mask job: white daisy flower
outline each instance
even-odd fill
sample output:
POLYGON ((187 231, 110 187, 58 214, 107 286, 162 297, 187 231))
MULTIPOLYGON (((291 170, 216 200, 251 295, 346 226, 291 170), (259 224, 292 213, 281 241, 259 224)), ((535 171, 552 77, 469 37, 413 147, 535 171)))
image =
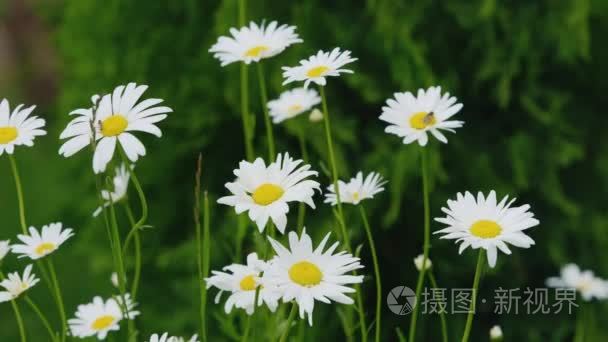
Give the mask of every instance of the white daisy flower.
MULTIPOLYGON (((341 203, 350 203, 356 205, 360 203, 361 200, 373 198, 375 194, 384 191, 383 185, 387 183, 385 182, 380 174, 373 172, 363 179, 363 174, 361 171, 347 183, 340 180, 338 181, 338 185, 340 192, 340 199, 341 203)), ((338 203, 337 198, 333 184, 327 187, 329 193, 324 194, 326 197, 324 203, 330 203, 333 207, 338 203)))
POLYGON ((296 81, 304 81, 304 88, 307 88, 311 81, 321 86, 326 85, 326 77, 333 76, 338 76, 342 73, 354 73, 349 69, 341 69, 345 65, 354 62, 358 58, 352 58, 348 50, 341 51, 340 48, 335 48, 330 52, 320 51, 315 55, 300 61, 298 66, 292 67, 283 67, 283 76, 285 79, 283 84, 287 84, 296 81))
POLYGON ((98 340, 104 340, 110 331, 118 331, 120 328, 120 321, 124 318, 132 319, 141 313, 133 309, 137 304, 132 301, 129 294, 125 294, 125 306, 127 313, 126 318, 123 314, 122 308, 122 298, 110 298, 105 301, 99 296, 95 297, 91 303, 79 305, 75 314, 76 318, 69 319, 68 322, 72 336, 83 338, 97 335, 98 340))
POLYGON ((154 124, 165 119, 172 109, 164 106, 156 106, 164 101, 160 99, 147 99, 138 103, 137 102, 149 86, 131 83, 116 87, 112 94, 105 95, 100 99, 94 95, 93 101, 99 103, 96 111, 93 116, 92 109, 79 109, 71 113, 79 116, 70 122, 65 130, 61 133, 60 139, 70 139, 62 145, 59 153, 67 158, 88 145, 91 139, 91 119, 95 130, 94 134, 97 144, 93 159, 93 168, 95 173, 102 173, 113 156, 118 142, 121 146, 129 160, 136 162, 140 156, 144 156, 146 152, 144 145, 130 132, 139 131, 149 133, 158 137, 162 137, 162 131, 154 124))
POLYGON ((40 232, 34 227, 29 227, 29 235, 17 235, 18 239, 24 244, 14 244, 11 248, 13 253, 20 254, 19 258, 28 257, 33 260, 37 260, 50 254, 57 250, 65 241, 74 235, 73 230, 70 228, 63 229, 62 223, 58 222, 43 226, 40 232))
POLYGON ((282 93, 278 99, 268 102, 269 113, 272 118, 274 123, 279 123, 283 121, 297 116, 309 110, 314 106, 320 103, 321 99, 315 89, 295 88, 282 93))
POLYGON ((300 237, 294 232, 289 232, 289 250, 275 240, 269 237, 270 242, 277 255, 270 261, 270 266, 263 274, 264 281, 281 293, 283 301, 287 302, 295 300, 298 305, 300 318, 304 319, 307 313, 309 323, 312 327, 312 316, 315 300, 329 304, 333 301, 344 304, 353 304, 353 300, 345 294, 355 292, 355 290, 344 285, 359 283, 363 282, 363 276, 345 275, 349 272, 363 267, 360 263, 360 259, 346 252, 341 252, 333 254, 338 246, 338 241, 324 251, 327 242, 329 238, 329 232, 313 251, 312 240, 304 229, 300 237))
POLYGON ((464 123, 463 121, 447 120, 461 110, 463 105, 460 103, 456 103, 457 97, 451 97, 449 93, 441 94, 441 87, 436 87, 431 87, 427 90, 419 89, 416 98, 411 92, 397 93, 394 94, 394 99, 388 99, 386 103, 388 105, 382 108, 382 113, 379 119, 389 123, 385 130, 385 132, 394 134, 402 138, 404 144, 409 144, 415 141, 421 146, 425 146, 428 141, 427 132, 430 132, 435 138, 444 143, 447 143, 447 139, 440 130, 455 132, 454 128, 460 128, 464 123))
POLYGON ((230 29, 231 37, 221 36, 216 43, 208 50, 221 62, 221 66, 225 66, 234 62, 241 61, 247 64, 254 62, 258 62, 262 59, 272 57, 282 52, 284 49, 293 44, 303 42, 295 31, 297 27, 285 25, 278 26, 277 21, 273 21, 266 26, 263 22, 260 26, 253 22, 246 26, 239 29, 233 28, 230 29))
POLYGON ((11 249, 10 242, 10 240, 3 240, 5 241, 0 241, 0 260, 1 262, 11 249))
POLYGON ((604 299, 608 298, 608 282, 595 276, 593 272, 589 270, 582 271, 576 264, 571 263, 564 266, 561 270, 560 277, 551 277, 547 279, 546 283, 548 287, 567 288, 572 288, 577 290, 585 301, 589 301, 595 298, 598 299, 604 299))
MULTIPOLYGON (((114 190, 101 190, 101 196, 104 201, 103 206, 98 207, 94 212, 92 217, 96 217, 104 210, 102 209, 109 206, 113 203, 117 203, 126 197, 130 178, 130 173, 125 164, 123 163, 115 169, 115 174, 113 178, 114 190)), ((132 164, 131 168, 135 167, 132 164)))
POLYGON ((318 182, 306 178, 317 175, 317 171, 310 171, 310 164, 301 165, 303 160, 295 160, 287 153, 278 155, 276 161, 267 166, 262 158, 257 158, 253 163, 246 161, 240 161, 239 168, 233 171, 237 178, 234 183, 226 183, 225 185, 232 195, 219 198, 218 203, 234 206, 237 214, 248 211, 250 219, 256 222, 260 233, 264 230, 269 217, 280 232, 284 232, 287 222, 287 214, 289 210, 288 202, 304 202, 314 209, 315 205, 312 199, 315 189, 320 190, 318 182))
POLYGON ((309 121, 314 123, 319 122, 323 120, 323 114, 319 109, 315 109, 313 110, 312 110, 309 116, 309 121))
POLYGON ((490 339, 493 340, 491 341, 502 340, 503 336, 503 333, 501 327, 497 325, 494 325, 490 330, 489 335, 490 333, 490 339))
MULTIPOLYGON (((166 332, 161 335, 157 334, 155 334, 151 335, 149 341, 147 342, 186 342, 184 338, 183 337, 169 336, 167 332, 166 332)), ((188 342, 199 342, 198 337, 195 333, 188 342)))
MULTIPOLYGON (((414 259, 414 263, 417 270, 420 271, 422 270, 424 262, 424 256, 425 255, 421 254, 414 259)), ((427 270, 431 268, 432 267, 432 263, 430 259, 428 257, 426 260, 426 265, 425 270, 427 270)))
POLYGON ((458 193, 456 200, 448 200, 448 207, 441 210, 448 216, 434 219, 449 226, 434 233, 444 234, 441 239, 457 239, 456 243, 460 243, 459 253, 463 252, 469 246, 474 249, 482 248, 487 251, 487 259, 490 267, 495 267, 497 256, 497 248, 506 254, 512 254, 507 244, 523 248, 529 248, 535 242, 522 231, 540 224, 539 222, 529 210, 530 206, 526 204, 518 207, 510 207, 516 199, 512 199, 507 203, 509 196, 505 196, 498 204, 495 191, 491 191, 486 199, 480 191, 476 199, 469 191, 464 194, 458 193))
POLYGON ((245 310, 248 315, 253 314, 256 288, 260 286, 257 306, 267 305, 272 312, 276 310, 280 296, 274 289, 266 285, 260 277, 260 273, 265 271, 269 267, 267 263, 259 259, 256 253, 252 253, 247 256, 247 265, 234 264, 224 267, 223 270, 229 272, 212 271, 212 276, 205 279, 207 288, 214 286, 220 290, 215 299, 216 303, 219 302, 222 292, 226 291, 231 293, 224 306, 226 313, 230 313, 233 307, 245 310))
POLYGON ((0 286, 7 290, 0 292, 0 302, 4 302, 16 299, 18 297, 24 292, 38 283, 39 281, 32 272, 32 265, 28 265, 25 269, 21 277, 18 272, 10 273, 8 275, 5 279, 0 282, 0 286))
POLYGON ((37 106, 31 106, 27 108, 23 109, 23 104, 16 107, 11 114, 9 104, 5 98, 0 103, 0 156, 6 151, 7 154, 13 154, 15 146, 25 145, 29 147, 33 146, 33 143, 36 136, 46 135, 46 131, 43 129, 45 125, 45 120, 34 116, 28 117, 37 106))

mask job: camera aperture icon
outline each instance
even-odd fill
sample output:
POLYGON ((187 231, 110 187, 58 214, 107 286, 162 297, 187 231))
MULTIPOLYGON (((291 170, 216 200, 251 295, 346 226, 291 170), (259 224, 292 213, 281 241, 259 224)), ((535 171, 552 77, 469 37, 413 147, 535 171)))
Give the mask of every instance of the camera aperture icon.
POLYGON ((407 315, 412 311, 416 304, 415 292, 408 287, 404 286, 397 286, 390 291, 387 296, 387 304, 390 310, 394 313, 398 315, 407 315))

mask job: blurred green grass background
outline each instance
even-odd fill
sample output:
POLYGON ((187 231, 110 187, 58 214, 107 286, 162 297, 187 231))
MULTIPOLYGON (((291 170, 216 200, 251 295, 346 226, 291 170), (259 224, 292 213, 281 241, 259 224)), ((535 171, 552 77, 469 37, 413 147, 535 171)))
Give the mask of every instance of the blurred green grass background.
MULTIPOLYGON (((608 126, 608 69, 608 2, 601 0, 526 1, 460 0, 276 1, 249 1, 248 18, 257 22, 267 19, 295 25, 304 41, 265 63, 271 99, 283 91, 280 66, 291 65, 323 48, 343 47, 360 59, 352 67, 356 74, 330 80, 327 90, 342 178, 350 177, 359 170, 380 172, 389 180, 388 191, 368 203, 383 273, 385 292, 398 285, 414 286, 417 274, 411 260, 422 251, 422 207, 417 146, 403 146, 398 138, 385 134, 378 118, 385 100, 397 92, 438 85, 458 97, 465 107, 458 116, 467 123, 445 145, 431 144, 431 216, 439 216, 441 206, 458 191, 498 190, 499 195, 510 194, 531 205, 542 224, 529 232, 537 244, 528 250, 515 249, 512 256, 500 255, 497 267, 487 272, 482 281, 481 295, 491 299, 493 288, 543 287, 545 278, 556 274, 563 263, 575 262, 608 278, 608 145, 603 135, 608 126)), ((143 137, 148 153, 136 166, 151 206, 150 224, 155 227, 143 235, 144 266, 140 300, 142 338, 158 330, 188 335, 197 329, 198 316, 194 231, 192 216, 194 164, 199 151, 204 154, 203 183, 213 201, 226 192, 222 184, 232 180, 232 170, 244 156, 239 107, 238 66, 221 67, 206 50, 237 21, 237 1, 131 1, 3 0, 0 4, 0 97, 7 97, 13 106, 22 103, 39 105, 36 114, 47 119, 48 136, 37 138, 35 148, 18 148, 16 152, 24 184, 28 224, 38 226, 60 220, 78 233, 55 256, 69 314, 96 295, 108 296, 114 292, 109 280, 113 265, 102 224, 91 217, 96 201, 89 154, 83 152, 68 160, 58 156, 59 136, 72 109, 89 106, 90 96, 132 81, 149 85, 148 97, 161 97, 175 112, 161 124, 163 139, 143 137)), ((496 315, 489 311, 477 315, 471 340, 484 341, 492 324, 500 324, 508 341, 561 341, 572 337, 575 317, 566 315, 496 315)), ((254 250, 254 230, 251 226, 242 250, 235 250, 236 218, 230 208, 212 205, 212 270, 254 250)), ((476 256, 469 251, 458 257, 456 245, 433 237, 431 255, 440 287, 470 287, 476 256)), ((275 127, 278 149, 299 156, 295 125, 305 125, 314 169, 321 169, 320 160, 327 160, 321 126, 304 122, 275 127)), ((7 157, 0 157, 0 239, 14 238, 19 231, 16 197, 7 157)), ((314 328, 306 333, 307 340, 342 338, 335 305, 317 305, 314 328)), ((318 210, 307 216, 308 231, 318 238, 332 228, 331 212, 317 195, 318 210)), ((592 303, 593 319, 589 342, 608 340, 606 303, 592 303)), ((17 341, 17 332, 9 304, 0 305, 0 341, 17 341)), ((210 295, 210 334, 218 341, 226 340, 226 327, 215 319, 223 316, 223 305, 213 305, 214 290, 210 295)), ((265 151, 260 106, 251 72, 251 110, 257 116, 256 145, 259 156, 265 151)), ((397 316, 385 309, 384 340, 395 340, 394 327, 408 328, 409 316, 397 316)), ((439 338, 438 317, 425 317, 419 339, 431 342, 439 338)), ((34 314, 23 308, 31 341, 44 341, 46 337, 34 314)), ((356 245, 365 241, 356 210, 347 206, 347 220, 356 245)), ((31 293, 54 318, 55 309, 42 282, 31 293)), ((449 316, 450 337, 459 339, 466 315, 449 316)), ((373 278, 363 284, 369 315, 373 312, 374 295, 373 278)), ((1 266, 4 272, 24 268, 25 262, 10 255, 1 266)), ((370 275, 372 262, 365 246, 362 256, 370 275)))

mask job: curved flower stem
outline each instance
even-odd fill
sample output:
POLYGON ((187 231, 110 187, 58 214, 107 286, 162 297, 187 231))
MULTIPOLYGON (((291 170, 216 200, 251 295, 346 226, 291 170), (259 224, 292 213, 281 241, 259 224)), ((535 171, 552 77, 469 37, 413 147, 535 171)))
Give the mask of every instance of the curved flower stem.
POLYGON ((295 317, 297 310, 297 304, 293 301, 291 310, 288 317, 286 327, 280 339, 280 342, 285 342, 287 339, 291 325, 295 317))
POLYGON ((60 316, 62 327, 61 341, 65 341, 67 333, 67 322, 64 305, 60 288, 54 265, 50 256, 47 260, 48 264, 48 267, 51 279, 55 292, 56 299, 60 316))
POLYGON ((266 133, 268 149, 268 163, 272 162, 276 158, 273 130, 272 124, 271 122, 267 104, 268 101, 267 96, 267 91, 265 79, 263 70, 262 61, 256 63, 259 85, 260 96, 261 102, 263 108, 266 133))
POLYGON ((134 224, 132 226, 125 240, 125 245, 122 251, 123 254, 126 254, 126 250, 133 236, 137 231, 143 227, 147 219, 148 215, 148 207, 146 197, 144 192, 135 172, 130 166, 130 162, 126 156, 124 151, 120 147, 119 150, 122 160, 129 172, 131 181, 136 189, 140 203, 142 213, 140 219, 134 224))
POLYGON ((367 237, 371 252, 376 282, 376 312, 375 341, 380 342, 381 324, 381 312, 382 290, 379 265, 375 245, 366 212, 363 205, 359 203, 360 214, 366 231, 367 237))
POLYGON ((23 193, 20 177, 16 161, 12 154, 7 154, 11 165, 11 169, 14 177, 16 188, 19 206, 19 215, 21 227, 24 234, 27 235, 27 226, 25 217, 25 213, 23 193))
POLYGON ((430 215, 429 198, 428 175, 427 156, 425 148, 421 148, 421 169, 423 184, 424 217, 424 233, 423 256, 423 265, 418 277, 416 289, 416 300, 410 323, 409 337, 408 342, 415 342, 415 335, 417 318, 420 304, 420 297, 426 272, 426 264, 429 257, 430 237, 430 215))
MULTIPOLYGON (((248 161, 253 161, 254 157, 254 150, 252 142, 252 129, 250 125, 250 117, 248 109, 249 105, 248 80, 248 71, 246 63, 240 63, 240 81, 241 103, 241 111, 246 157, 248 161)), ((246 0, 238 0, 238 22, 241 27, 245 25, 246 20, 247 4, 246 0)))
POLYGON ((203 231, 201 235, 200 210, 200 197, 201 187, 200 182, 202 170, 202 155, 199 154, 197 162, 194 193, 195 200, 194 211, 194 217, 196 232, 197 260, 198 280, 200 287, 200 309, 201 331, 201 338, 203 342, 207 341, 206 305, 207 299, 207 290, 204 279, 206 278, 209 272, 210 252, 210 240, 209 225, 210 221, 209 212, 209 204, 207 192, 204 193, 203 208, 203 231))
POLYGON ((485 254, 485 250, 480 247, 477 263, 472 290, 472 297, 469 311, 462 339, 462 342, 467 342, 469 338, 471 328, 474 315, 476 308, 477 293, 481 276, 483 270, 483 266, 485 254))
POLYGON ((21 315, 17 304, 15 299, 10 300, 12 307, 15 314, 19 330, 21 342, 26 342, 26 335, 23 320, 21 315))
MULTIPOLYGON (((298 133, 298 138, 302 157, 305 163, 308 163, 308 154, 303 129, 299 126, 298 133)), ((306 204, 303 202, 299 204, 298 216, 297 221, 297 230, 298 234, 301 234, 304 225, 304 221, 306 212, 306 204)))
MULTIPOLYGON (((440 309, 439 314, 441 323, 442 335, 442 340, 443 342, 447 342, 448 340, 447 325, 447 321, 445 315, 445 311, 440 309)), ((433 288, 439 288, 433 273, 432 270, 428 272, 429 279, 433 288)))
POLYGON ((50 325, 47 318, 46 318, 42 312, 34 302, 27 296, 25 296, 24 299, 25 301, 36 314, 39 318, 41 322, 49 334, 51 339, 51 341, 56 342, 58 339, 50 325))
MULTIPOLYGON (((137 294, 138 290, 138 286, 141 276, 141 270, 142 266, 141 257, 141 242, 139 232, 135 231, 133 235, 135 257, 134 270, 131 292, 131 295, 135 298, 137 294)), ((123 203, 129 222, 133 227, 135 224, 135 219, 131 208, 129 203, 126 199, 123 203)), ((127 242, 125 242, 125 246, 123 247, 124 255, 126 255, 127 247, 127 242)))

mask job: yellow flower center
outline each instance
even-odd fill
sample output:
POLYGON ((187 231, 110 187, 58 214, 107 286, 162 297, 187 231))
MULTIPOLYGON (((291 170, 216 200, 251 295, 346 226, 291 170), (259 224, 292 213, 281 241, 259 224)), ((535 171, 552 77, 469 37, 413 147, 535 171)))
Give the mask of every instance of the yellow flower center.
POLYGON ((47 242, 44 242, 37 246, 35 250, 35 253, 40 256, 44 255, 47 253, 52 252, 55 248, 56 247, 55 244, 47 242))
POLYGON ((502 229, 495 221, 489 220, 478 220, 470 227, 470 231, 473 235, 484 239, 493 238, 497 236, 501 233, 502 229))
POLYGON ((17 138, 18 134, 16 127, 7 126, 5 127, 0 127, 0 144, 5 144, 9 143, 17 138))
POLYGON ((354 192, 352 195, 354 201, 358 201, 360 197, 360 196, 358 192, 354 192))
POLYGON ((109 137, 116 136, 124 132, 128 125, 128 121, 123 115, 119 114, 115 114, 110 116, 104 120, 101 124, 101 132, 105 137, 109 137))
POLYGON ((301 286, 310 287, 317 285, 322 281, 323 275, 320 269, 314 264, 307 261, 302 261, 292 265, 288 272, 290 279, 301 286))
POLYGON ((409 120, 411 127, 418 130, 422 130, 428 127, 436 124, 436 119, 433 113, 431 111, 430 113, 424 112, 417 112, 411 116, 409 120))
POLYGON ((306 75, 309 77, 314 78, 322 76, 323 74, 329 70, 329 67, 325 66, 318 66, 308 70, 308 71, 306 75))
POLYGON ((592 287, 592 285, 591 281, 587 280, 582 280, 584 281, 580 281, 576 286, 576 287, 579 291, 584 292, 588 290, 592 287))
POLYGON ((247 50, 245 53, 245 56, 254 58, 258 57, 264 52, 270 49, 268 46, 259 45, 261 46, 256 46, 247 50))
POLYGON ((288 113, 292 115, 293 115, 301 111, 304 108, 299 104, 295 104, 288 107, 288 113))
POLYGON ((240 281, 240 289, 244 291, 252 291, 256 289, 256 284, 254 279, 254 275, 249 275, 245 277, 240 281))
POLYGON ((268 205, 272 203, 281 198, 284 193, 284 189, 277 185, 269 183, 264 183, 255 190, 252 195, 253 200, 256 204, 263 205, 268 205))
POLYGON ((108 315, 104 315, 99 317, 92 323, 91 328, 96 331, 102 330, 107 328, 113 324, 115 320, 114 316, 108 315))

